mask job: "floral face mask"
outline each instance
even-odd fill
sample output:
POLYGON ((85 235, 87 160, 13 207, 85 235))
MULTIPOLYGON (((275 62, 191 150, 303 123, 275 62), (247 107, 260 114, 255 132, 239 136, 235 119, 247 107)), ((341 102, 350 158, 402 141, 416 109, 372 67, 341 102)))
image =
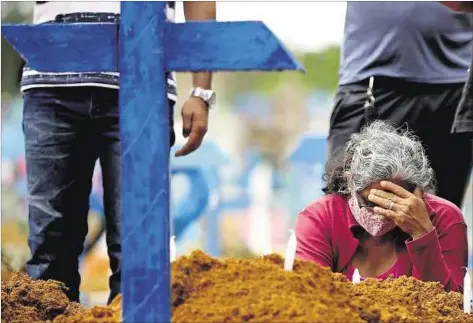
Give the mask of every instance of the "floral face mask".
POLYGON ((375 213, 372 208, 364 207, 360 206, 356 193, 353 191, 349 200, 349 206, 352 213, 357 222, 372 236, 379 237, 385 234, 395 228, 396 224, 392 221, 388 219, 381 215, 375 213))

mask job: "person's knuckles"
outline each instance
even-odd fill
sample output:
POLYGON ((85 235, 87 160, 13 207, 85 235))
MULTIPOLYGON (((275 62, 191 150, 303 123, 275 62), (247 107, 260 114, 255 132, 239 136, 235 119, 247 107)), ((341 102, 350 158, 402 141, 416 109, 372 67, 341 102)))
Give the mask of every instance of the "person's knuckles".
POLYGON ((181 111, 181 113, 182 117, 186 118, 190 118, 192 115, 193 114, 192 109, 187 108, 189 107, 184 106, 184 107, 181 111))
POLYGON ((398 223, 400 226, 404 225, 404 224, 406 220, 407 219, 403 216, 398 216, 396 219, 398 223))
POLYGON ((404 205, 404 206, 408 211, 412 211, 415 207, 415 202, 411 200, 407 200, 404 205))
POLYGON ((188 151, 192 149, 194 148, 192 147, 196 144, 194 144, 194 140, 191 138, 189 138, 184 148, 183 149, 184 151, 188 151))
POLYGON ((395 217, 395 213, 391 211, 387 210, 384 211, 385 216, 391 219, 393 219, 395 217))
POLYGON ((200 144, 200 140, 198 138, 194 137, 192 139, 188 141, 188 148, 192 150, 195 150, 200 144))
POLYGON ((399 218, 393 218, 393 222, 399 227, 403 227, 403 224, 399 218))
POLYGON ((208 129, 207 124, 203 122, 200 122, 195 125, 196 129, 196 130, 200 135, 201 133, 201 135, 206 133, 208 129))
POLYGON ((377 196, 384 197, 386 192, 382 190, 377 189, 373 189, 372 188, 371 193, 377 196))
POLYGON ((379 201, 380 198, 377 196, 371 193, 368 195, 368 200, 375 202, 375 201, 379 201))
POLYGON ((402 204, 398 206, 398 208, 400 211, 400 212, 404 213, 404 214, 408 212, 409 210, 408 206, 402 204))

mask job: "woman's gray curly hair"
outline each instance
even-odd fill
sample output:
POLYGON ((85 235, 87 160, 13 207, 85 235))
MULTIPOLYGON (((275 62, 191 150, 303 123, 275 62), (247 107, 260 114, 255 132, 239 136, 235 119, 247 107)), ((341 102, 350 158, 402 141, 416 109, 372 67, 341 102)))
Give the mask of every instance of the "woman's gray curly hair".
POLYGON ((327 172, 324 177, 327 184, 324 189, 325 193, 335 193, 346 195, 353 191, 361 191, 372 183, 382 180, 398 180, 421 188, 426 192, 435 193, 434 173, 427 158, 425 151, 419 139, 407 130, 399 131, 386 121, 374 121, 363 128, 360 133, 352 135, 344 150, 327 163, 327 172))

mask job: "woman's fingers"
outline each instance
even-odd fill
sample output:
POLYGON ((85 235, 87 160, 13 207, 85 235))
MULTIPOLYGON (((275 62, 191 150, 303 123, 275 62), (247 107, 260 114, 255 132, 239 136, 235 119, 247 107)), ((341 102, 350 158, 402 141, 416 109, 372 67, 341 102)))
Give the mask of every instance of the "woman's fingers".
POLYGON ((383 216, 387 218, 393 222, 398 226, 400 227, 403 223, 403 218, 397 213, 393 211, 385 209, 379 207, 375 207, 374 210, 375 213, 379 215, 383 216))
POLYGON ((410 198, 414 196, 412 193, 400 186, 392 182, 388 181, 381 181, 380 186, 384 189, 395 194, 396 195, 402 198, 410 198))
POLYGON ((400 199, 400 198, 395 195, 395 194, 381 190, 375 189, 371 189, 370 192, 370 194, 386 199, 395 203, 398 203, 400 199))
POLYGON ((386 217, 395 222, 396 224, 397 222, 397 221, 400 217, 397 213, 391 210, 386 209, 379 207, 375 207, 374 210, 375 213, 386 217))
POLYGON ((396 211, 396 202, 387 198, 379 197, 381 196, 375 195, 370 193, 368 196, 368 200, 378 205, 383 208, 388 210, 392 210, 396 211))

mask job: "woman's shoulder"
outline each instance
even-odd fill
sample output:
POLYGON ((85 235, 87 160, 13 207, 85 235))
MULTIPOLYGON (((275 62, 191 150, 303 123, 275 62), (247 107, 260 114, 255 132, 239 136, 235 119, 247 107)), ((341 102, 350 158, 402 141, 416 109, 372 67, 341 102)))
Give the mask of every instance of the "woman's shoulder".
POLYGON ((453 203, 443 198, 439 197, 435 195, 426 193, 424 196, 424 199, 432 221, 435 226, 441 225, 446 227, 454 224, 461 223, 465 222, 464 216, 460 208, 453 203))
POLYGON ((338 213, 343 212, 346 204, 346 197, 338 194, 328 194, 316 199, 304 208, 299 214, 305 214, 310 216, 314 216, 329 217, 333 215, 338 213))

